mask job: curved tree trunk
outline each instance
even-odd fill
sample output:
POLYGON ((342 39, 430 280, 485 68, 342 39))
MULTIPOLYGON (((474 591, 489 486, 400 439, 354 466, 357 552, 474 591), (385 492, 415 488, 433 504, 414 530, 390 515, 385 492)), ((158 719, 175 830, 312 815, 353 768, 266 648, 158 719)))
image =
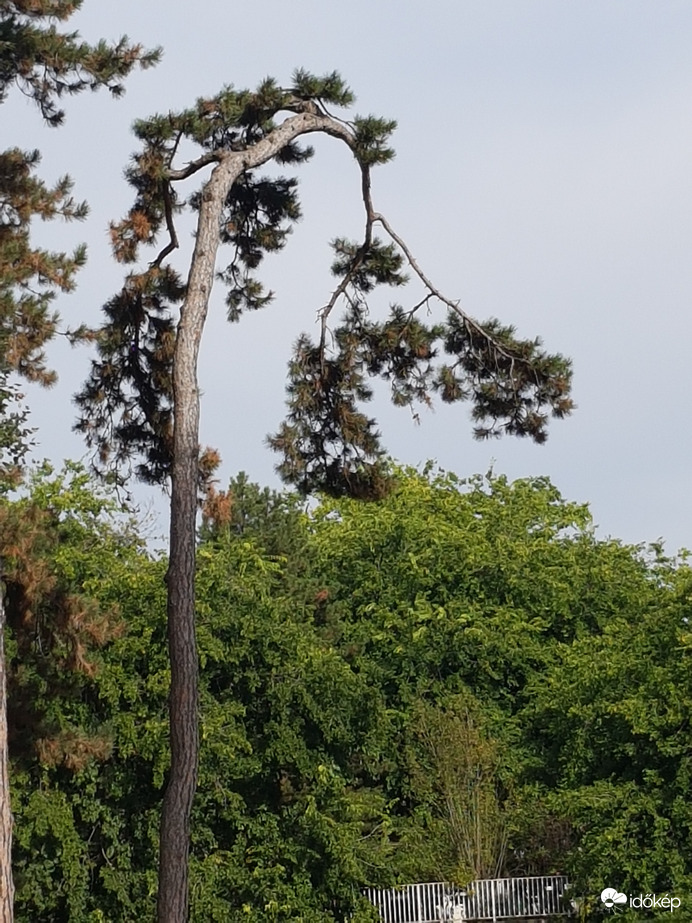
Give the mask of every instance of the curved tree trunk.
POLYGON ((222 153, 203 190, 186 297, 181 309, 173 361, 173 390, 174 422, 167 616, 171 675, 169 702, 171 764, 162 810, 159 863, 158 923, 188 923, 188 866, 191 810, 196 787, 199 749, 198 706, 199 669, 195 630, 195 564, 199 445, 199 392, 197 374, 199 350, 214 278, 221 215, 229 190, 243 172, 266 162, 295 137, 320 130, 352 143, 352 136, 344 125, 318 113, 308 112, 292 117, 247 151, 222 153))

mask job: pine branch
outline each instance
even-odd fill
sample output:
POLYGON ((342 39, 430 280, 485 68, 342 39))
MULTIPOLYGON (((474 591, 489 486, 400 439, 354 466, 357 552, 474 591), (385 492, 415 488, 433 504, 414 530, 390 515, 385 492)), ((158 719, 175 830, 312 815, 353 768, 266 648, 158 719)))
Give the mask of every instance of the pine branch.
MULTIPOLYGON (((149 268, 161 269, 177 243, 173 218, 175 184, 211 166, 211 173, 202 190, 188 198, 189 205, 198 210, 198 238, 178 333, 198 342, 205 316, 216 252, 220 243, 233 245, 233 259, 217 276, 228 286, 228 319, 238 320, 243 309, 261 309, 273 299, 254 274, 266 253, 283 248, 290 226, 300 214, 292 180, 255 178, 254 169, 271 160, 303 158, 294 147, 296 138, 319 131, 346 143, 359 164, 365 221, 362 242, 333 241, 336 257, 332 268, 340 280, 318 315, 320 330, 318 345, 301 338, 290 374, 288 425, 269 443, 284 453, 283 476, 313 490, 325 480, 330 491, 351 490, 354 477, 362 485, 370 463, 378 469, 383 453, 373 421, 359 412, 358 404, 371 398, 363 376, 381 376, 390 382, 393 402, 399 406, 430 405, 433 390, 445 401, 471 400, 478 438, 508 432, 544 441, 548 407, 555 417, 571 412, 569 362, 540 352, 538 341, 517 341, 512 330, 492 321, 480 324, 442 293, 423 271, 410 248, 372 204, 371 166, 392 159, 387 139, 395 123, 371 117, 348 122, 329 115, 325 101, 344 102, 346 90, 338 82, 299 73, 293 90, 285 90, 269 79, 254 93, 226 89, 211 100, 200 100, 193 109, 140 122, 136 132, 145 144, 129 174, 138 196, 128 218, 113 228, 115 246, 122 259, 133 262, 142 243, 154 245, 164 227, 168 236, 149 268), (380 285, 402 286, 407 280, 402 268, 407 264, 426 291, 408 310, 394 305, 388 319, 379 323, 369 318, 368 295, 380 285), (183 136, 209 149, 179 171, 170 166, 183 136), (416 319, 424 307, 429 313, 435 300, 449 311, 446 323, 429 325, 416 319), (347 308, 343 320, 331 331, 330 320, 340 303, 347 308), (435 367, 439 344, 453 361, 435 367), (385 243, 373 236, 378 224, 392 243, 385 243), (283 111, 291 114, 277 125, 274 118, 283 111), (311 382, 309 397, 300 376, 311 382), (202 248, 199 237, 204 226, 206 238, 202 248), (337 485, 348 474, 351 484, 337 485), (191 314, 191 304, 202 306, 191 314)), ((153 427, 141 445, 160 460, 166 455, 153 427)), ((161 475, 169 466, 156 464, 161 475)))
POLYGON ((164 204, 164 210, 166 225, 169 235, 169 241, 161 250, 156 258, 150 265, 151 269, 160 267, 165 258, 174 250, 179 247, 179 243, 173 217, 172 200, 171 188, 169 183, 164 181, 162 185, 162 193, 164 204))

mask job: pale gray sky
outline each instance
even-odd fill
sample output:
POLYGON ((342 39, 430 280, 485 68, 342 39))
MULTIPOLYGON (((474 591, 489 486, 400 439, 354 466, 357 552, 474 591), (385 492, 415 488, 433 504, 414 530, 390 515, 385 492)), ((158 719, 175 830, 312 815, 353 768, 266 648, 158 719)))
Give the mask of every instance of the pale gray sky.
MULTIPOLYGON (((90 260, 75 294, 58 302, 68 320, 96 322, 99 307, 120 286, 121 270, 110 260, 105 227, 131 204, 121 173, 134 146, 129 127, 134 118, 185 106, 225 84, 253 86, 268 73, 287 83, 294 68, 341 71, 358 96, 357 111, 397 118, 396 160, 374 175, 374 198, 441 288, 478 319, 494 315, 574 359, 577 412, 567 421, 554 421, 547 446, 512 440, 473 443, 467 407, 454 406, 421 413, 421 426, 381 397, 372 406, 392 456, 413 465, 431 458, 462 476, 493 467, 511 477, 548 474, 567 498, 589 502, 601 531, 634 543, 663 537, 670 549, 692 545, 691 428, 689 344, 692 340, 692 7, 687 0, 441 0, 353 0, 349 3, 203 0, 85 0, 83 12, 72 21, 87 39, 129 37, 166 50, 161 66, 131 79, 125 99, 114 103, 101 94, 67 100, 67 126, 50 132, 20 95, 3 107, 5 143, 42 148, 44 178, 70 171, 92 210, 88 223, 40 230, 52 245, 88 241, 90 260)), ((224 458, 223 479, 243 468, 259 482, 277 484, 264 438, 282 420, 285 373, 292 342, 301 330, 314 330, 314 316, 330 292, 328 241, 336 235, 358 236, 362 226, 357 172, 346 151, 325 138, 314 161, 301 171, 304 218, 284 252, 267 262, 265 277, 278 296, 273 306, 232 326, 225 324, 222 291, 216 293, 205 338, 202 369, 204 441, 219 448, 224 458)), ((75 415, 70 400, 88 370, 88 351, 50 350, 62 380, 51 393, 30 393, 43 457, 80 457, 85 448, 70 430, 75 415)))

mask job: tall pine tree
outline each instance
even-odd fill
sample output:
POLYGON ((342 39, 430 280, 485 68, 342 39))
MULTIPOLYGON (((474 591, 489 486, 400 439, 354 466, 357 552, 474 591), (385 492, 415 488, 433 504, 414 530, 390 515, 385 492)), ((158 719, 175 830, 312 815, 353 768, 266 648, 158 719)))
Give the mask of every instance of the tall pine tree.
POLYGON ((229 245, 231 257, 219 274, 226 285, 229 320, 268 304, 271 297, 254 274, 266 253, 280 250, 300 212, 295 179, 258 174, 263 164, 296 165, 309 160, 313 150, 300 144, 301 137, 315 133, 330 135, 348 146, 360 167, 365 230, 361 241, 334 241, 336 288, 319 314, 320 336, 299 338, 290 368, 288 418, 270 444, 282 455, 280 474, 306 492, 319 489, 366 498, 382 497, 390 487, 376 425, 359 406, 372 397, 367 378, 380 376, 389 382, 395 404, 429 403, 436 392, 445 402, 470 401, 479 438, 504 432, 544 441, 549 414, 561 417, 571 412, 569 361, 542 351, 538 340, 518 340, 512 329, 495 321, 479 324, 439 291, 422 272, 409 248, 373 205, 370 170, 394 156, 388 141, 395 123, 374 117, 345 120, 332 114, 334 108, 350 106, 354 97, 336 72, 320 79, 300 70, 288 89, 267 78, 255 92, 228 89, 181 112, 155 116, 134 125, 141 147, 127 172, 136 200, 125 218, 111 227, 115 257, 127 265, 137 263, 143 245, 159 247, 146 269, 130 271, 123 288, 105 307, 106 321, 98 337, 99 356, 78 401, 82 414, 79 425, 105 465, 124 463, 139 455, 138 474, 149 482, 171 482, 170 561, 168 575, 168 632, 171 663, 170 715, 171 765, 163 804, 158 907, 158 923, 183 923, 187 918, 190 815, 196 785, 198 746, 198 662, 195 637, 195 544, 198 489, 214 462, 213 454, 200 453, 197 359, 221 245, 229 245), (378 285, 404 286, 407 270, 417 277, 424 293, 411 307, 394 306, 382 320, 372 316, 367 298, 378 285), (182 279, 166 260, 177 247, 176 218, 185 208, 197 213, 197 230, 189 273, 182 279), (186 199, 177 191, 181 182, 198 175, 205 178, 200 190, 186 199), (199 156, 184 165, 177 164, 181 144, 186 152, 195 145, 199 156), (427 307, 442 307, 442 317, 433 325, 427 321, 427 307), (335 324, 335 310, 341 305, 344 313, 335 324))
MULTIPOLYGON (((69 176, 48 185, 36 175, 41 153, 13 147, 0 152, 0 412, 0 459, 15 461, 27 434, 22 428, 23 415, 12 416, 12 398, 17 395, 9 377, 14 373, 27 380, 50 386, 56 374, 46 366, 45 345, 57 332, 59 319, 51 304, 58 292, 72 290, 76 273, 85 260, 85 247, 79 247, 72 253, 46 251, 32 245, 30 234, 31 220, 80 219, 86 215, 87 205, 74 200, 69 176)), ((137 66, 147 67, 158 61, 159 51, 147 51, 124 38, 113 45, 102 41, 94 45, 82 41, 77 33, 60 31, 57 24, 70 18, 82 5, 82 0, 0 0, 0 103, 4 102, 13 87, 35 102, 45 123, 55 127, 62 125, 65 115, 59 104, 64 97, 88 89, 107 88, 116 98, 124 92, 123 80, 137 66)))
MULTIPOLYGON (((0 152, 0 484, 12 483, 28 445, 29 431, 13 375, 49 386, 56 376, 47 366, 44 346, 58 331, 58 317, 51 304, 58 292, 72 290, 76 273, 85 260, 85 247, 80 247, 72 253, 50 252, 32 245, 30 233, 32 219, 78 219, 86 215, 86 204, 74 201, 69 176, 48 185, 36 175, 40 152, 13 147, 0 152)), ((58 24, 70 18, 82 5, 82 0, 0 0, 0 102, 4 102, 13 86, 35 102, 45 123, 59 127, 64 119, 60 98, 88 89, 106 88, 115 96, 122 95, 124 78, 137 66, 148 67, 158 59, 159 51, 147 51, 124 38, 112 45, 102 41, 95 45, 81 41, 77 33, 61 31, 58 24)), ((4 649, 0 643, 0 922, 5 923, 13 918, 13 890, 11 867, 12 816, 10 811, 7 736, 7 682, 4 649)), ((0 559, 0 642, 4 636, 5 618, 2 578, 6 575, 0 559)))

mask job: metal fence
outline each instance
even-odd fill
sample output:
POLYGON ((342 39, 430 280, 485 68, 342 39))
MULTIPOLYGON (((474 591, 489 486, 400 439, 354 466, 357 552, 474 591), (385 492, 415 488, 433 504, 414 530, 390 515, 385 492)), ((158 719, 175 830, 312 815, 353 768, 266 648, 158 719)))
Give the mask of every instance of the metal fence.
POLYGON ((567 879, 561 875, 532 877, 478 880, 463 888, 441 883, 417 884, 394 889, 366 889, 364 894, 378 909, 382 923, 445 923, 457 921, 501 921, 527 919, 544 919, 569 913, 571 909, 564 896, 568 885, 567 879))

